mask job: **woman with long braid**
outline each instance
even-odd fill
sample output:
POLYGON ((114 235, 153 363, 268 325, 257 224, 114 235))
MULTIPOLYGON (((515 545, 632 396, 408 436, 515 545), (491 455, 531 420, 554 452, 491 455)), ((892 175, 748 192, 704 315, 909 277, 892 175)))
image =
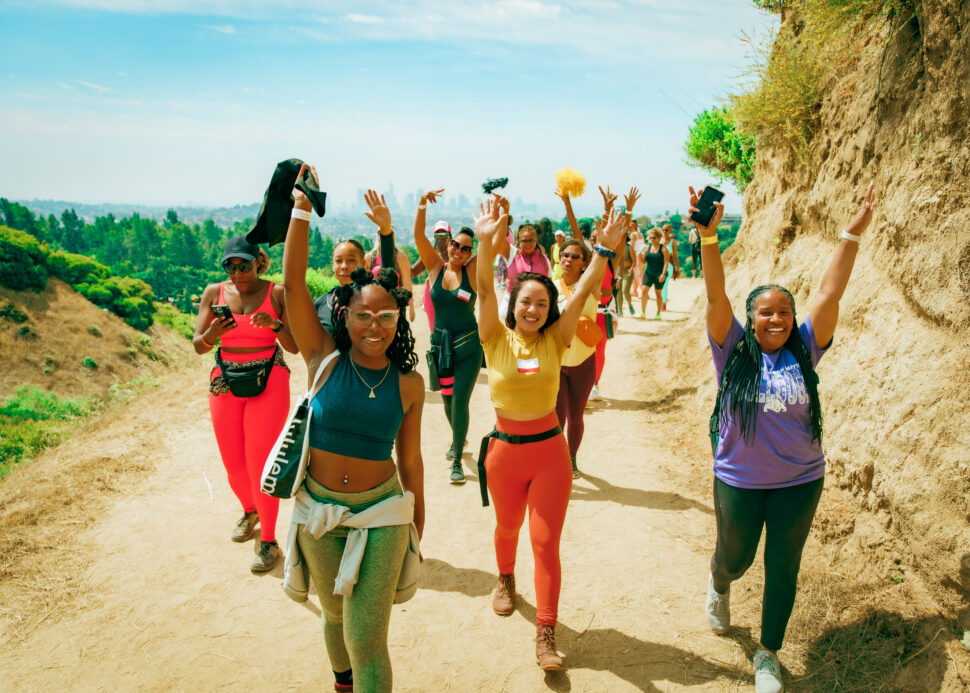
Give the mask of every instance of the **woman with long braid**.
MULTIPOLYGON (((798 326, 794 299, 789 291, 773 283, 754 288, 746 298, 744 326, 736 319, 725 291, 724 271, 719 252, 717 228, 724 206, 717 202, 714 216, 706 228, 698 224, 708 300, 706 322, 719 388, 710 428, 714 458, 714 499, 717 537, 708 586, 706 613, 713 631, 724 634, 730 627, 729 586, 746 572, 755 558, 762 530, 766 529, 765 574, 760 646, 754 657, 755 680, 758 693, 777 693, 783 689, 777 652, 781 647, 794 602, 801 556, 822 490, 825 468, 822 446, 822 417, 815 366, 832 343, 839 312, 839 303, 848 283, 858 249, 860 235, 869 225, 873 212, 873 187, 870 183, 861 209, 842 235, 833 258, 824 275, 808 319, 798 326)), ((699 194, 690 188, 690 211, 695 212, 699 194)))
POLYGON ((574 337, 586 299, 600 283, 608 256, 616 256, 611 249, 622 239, 623 222, 611 213, 599 233, 604 246, 595 246, 596 255, 560 314, 556 287, 546 275, 521 271, 510 286, 510 304, 504 324, 500 323, 492 267, 494 239, 507 233, 507 215, 501 211, 503 200, 497 196, 494 207, 491 200, 480 207, 481 216, 476 219, 476 231, 479 241, 478 277, 479 301, 479 333, 486 356, 490 392, 497 419, 495 429, 484 441, 478 465, 486 504, 485 483, 494 501, 497 523, 494 538, 500 580, 493 595, 493 611, 504 616, 514 612, 514 565, 519 531, 528 508, 530 537, 535 557, 535 579, 537 606, 536 658, 543 670, 562 669, 563 663, 554 643, 561 578, 559 543, 572 483, 568 447, 559 427, 555 408, 563 354, 574 337))
MULTIPOLYGON (((420 428, 424 394, 424 379, 414 370, 418 360, 405 311, 411 294, 398 286, 397 273, 386 267, 375 276, 360 266, 337 292, 333 336, 322 327, 306 285, 310 201, 299 189, 293 189, 294 209, 285 240, 283 267, 284 288, 293 335, 308 368, 311 387, 320 368, 323 381, 312 397, 309 425, 309 462, 306 479, 296 494, 287 549, 285 584, 293 594, 290 573, 305 566, 321 600, 324 640, 339 691, 367 691, 391 691, 392 679, 387 637, 391 609, 413 525, 420 536, 424 525, 423 468, 420 446, 420 428), (365 529, 361 553, 359 528, 365 529), (354 560, 359 566, 354 580, 354 560), (396 450, 397 467, 391 453, 396 450)), ((381 199, 368 195, 369 217, 386 234, 391 228, 390 212, 381 199)))
POLYGON ((474 309, 477 293, 476 258, 471 257, 475 238, 465 230, 459 231, 449 242, 448 261, 444 263, 427 238, 425 231, 427 203, 435 204, 443 189, 425 192, 420 198, 414 225, 415 245, 427 271, 431 301, 434 308, 435 322, 431 338, 433 360, 440 385, 446 417, 452 430, 452 443, 445 457, 451 465, 450 478, 451 484, 465 484, 465 478, 461 461, 469 425, 469 402, 481 367, 482 355, 474 309))

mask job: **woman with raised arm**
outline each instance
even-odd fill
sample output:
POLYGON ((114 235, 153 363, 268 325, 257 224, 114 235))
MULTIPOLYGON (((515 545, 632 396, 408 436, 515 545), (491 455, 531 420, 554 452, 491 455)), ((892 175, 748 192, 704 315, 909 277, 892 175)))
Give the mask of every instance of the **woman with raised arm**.
POLYGON ((226 241, 222 263, 229 280, 208 285, 202 295, 193 344, 197 354, 207 353, 219 343, 209 385, 209 403, 214 432, 231 489, 242 506, 243 515, 237 522, 231 535, 231 541, 242 543, 251 538, 258 522, 260 529, 260 542, 250 568, 253 573, 263 573, 272 569, 280 553, 275 536, 279 500, 260 491, 260 479, 263 465, 285 423, 289 406, 289 372, 279 347, 295 354, 296 345, 284 318, 286 313, 283 287, 258 276, 268 269, 270 260, 265 251, 242 236, 235 236, 226 241), (256 371, 250 382, 257 386, 247 391, 235 384, 232 391, 226 374, 242 374, 247 371, 256 371), (223 311, 217 316, 212 307, 223 311))
POLYGON ((521 271, 510 285, 510 306, 503 325, 499 320, 492 265, 494 240, 507 232, 507 216, 499 210, 503 201, 497 196, 480 207, 481 216, 476 219, 476 233, 479 239, 478 278, 479 300, 479 334, 485 351, 490 392, 497 419, 494 431, 483 441, 479 469, 484 505, 491 491, 497 522, 494 538, 499 578, 493 597, 493 608, 497 614, 508 615, 514 611, 514 569, 518 534, 528 508, 530 537, 534 553, 537 608, 536 657, 543 670, 562 669, 563 662, 554 645, 561 577, 559 543, 572 482, 569 450, 558 422, 555 409, 563 354, 574 337, 587 297, 599 286, 606 264, 623 232, 623 222, 612 213, 599 231, 602 244, 561 313, 558 307, 556 287, 546 275, 521 271))
MULTIPOLYGON (((333 336, 333 316, 335 309, 338 287, 350 284, 352 272, 358 267, 365 266, 365 258, 366 252, 361 244, 354 238, 338 243, 334 250, 332 258, 332 270, 339 285, 316 299, 315 304, 320 322, 329 333, 333 336)), ((382 264, 390 266, 396 253, 393 231, 389 228, 379 228, 379 251, 382 264)), ((364 200, 375 201, 380 199, 375 191, 369 189, 364 200)))
MULTIPOLYGON (((311 388, 318 374, 322 381, 312 398, 309 425, 309 464, 305 482, 296 494, 287 547, 285 586, 294 599, 306 599, 305 593, 294 592, 290 574, 306 566, 321 601, 325 646, 336 678, 336 690, 352 691, 355 678, 358 691, 391 691, 392 677, 387 638, 391 608, 413 524, 421 534, 424 523, 423 468, 420 447, 420 427, 424 396, 424 381, 415 370, 417 358, 409 325, 403 313, 411 294, 399 287, 395 271, 384 268, 375 276, 360 266, 337 292, 333 337, 321 325, 305 282, 308 255, 309 199, 294 188, 294 208, 284 247, 283 278, 293 336, 306 362, 311 388), (366 514, 370 523, 353 522, 354 516, 366 514), (367 529, 360 552, 359 529, 367 529), (360 565, 354 585, 352 563, 360 565), (398 467, 391 455, 396 446, 398 467)), ((377 195, 368 194, 369 218, 385 233, 391 228, 390 212, 377 195)))
MULTIPOLYGON (((707 227, 698 225, 708 300, 706 323, 719 388, 710 428, 714 460, 714 499, 717 536, 708 585, 706 612, 713 631, 724 634, 730 627, 730 584, 741 577, 754 561, 763 527, 767 534, 764 553, 765 575, 760 646, 754 657, 755 681, 759 693, 783 690, 777 652, 781 647, 794 602, 801 556, 822 490, 825 468, 822 446, 822 417, 815 366, 832 343, 839 312, 839 303, 848 283, 858 249, 860 235, 869 225, 873 212, 873 187, 870 183, 861 209, 843 233, 807 320, 798 325, 794 299, 788 290, 773 283, 756 287, 746 297, 744 326, 735 316, 727 296, 716 231, 724 206, 717 202, 714 216, 707 227)), ((699 194, 690 188, 690 210, 695 213, 699 194)))
POLYGON ((446 455, 450 465, 450 480, 452 484, 465 484, 465 478, 461 462, 469 425, 469 403, 481 366, 482 354, 474 308, 477 295, 476 258, 472 258, 475 237, 462 229, 450 240, 447 263, 443 261, 427 238, 425 230, 427 204, 435 204, 443 189, 425 192, 420 199, 415 220, 414 233, 415 245, 428 273, 428 283, 431 287, 430 294, 435 316, 434 330, 431 335, 431 354, 439 383, 446 416, 452 431, 452 443, 446 455))
POLYGON ((641 307, 641 319, 646 319, 646 307, 650 287, 654 289, 657 309, 655 319, 660 320, 663 307, 662 290, 669 272, 670 262, 670 256, 662 241, 662 234, 659 228, 653 226, 648 233, 648 243, 642 245, 638 254, 643 266, 643 276, 640 299, 641 307))

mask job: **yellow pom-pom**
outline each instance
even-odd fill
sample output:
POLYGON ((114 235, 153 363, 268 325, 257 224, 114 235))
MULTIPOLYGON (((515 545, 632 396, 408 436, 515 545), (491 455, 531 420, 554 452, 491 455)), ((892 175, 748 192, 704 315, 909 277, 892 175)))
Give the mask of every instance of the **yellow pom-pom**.
POLYGON ((557 189, 560 194, 568 193, 571 198, 578 198, 585 192, 586 180, 584 176, 578 172, 566 166, 555 174, 557 189))

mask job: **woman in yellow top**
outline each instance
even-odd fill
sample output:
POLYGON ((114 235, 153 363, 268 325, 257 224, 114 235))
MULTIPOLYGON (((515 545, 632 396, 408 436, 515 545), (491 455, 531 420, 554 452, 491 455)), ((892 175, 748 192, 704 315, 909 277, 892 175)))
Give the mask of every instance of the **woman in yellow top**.
MULTIPOLYGON (((573 478, 579 478, 580 474, 576 461, 576 456, 584 434, 584 411, 596 378, 596 346, 603 335, 597 323, 598 298, 592 292, 585 300, 576 336, 571 342, 562 359, 556 409, 559 425, 565 430, 572 467, 573 478)), ((559 293, 558 303, 561 312, 571 297, 591 257, 591 253, 586 246, 575 239, 570 239, 563 244, 560 251, 562 277, 555 282, 559 293)))
POLYGON ((521 271, 509 288, 510 303, 504 326, 499 320, 492 265, 494 251, 493 244, 507 233, 507 201, 496 195, 494 206, 491 200, 480 206, 481 216, 476 219, 476 234, 479 240, 478 285, 480 302, 478 327, 486 358, 490 392, 497 419, 495 430, 484 441, 478 467, 483 484, 483 502, 487 505, 486 482, 495 505, 497 525, 494 536, 499 578, 493 598, 493 610, 502 616, 514 612, 514 568, 518 534, 528 507, 530 536, 535 558, 535 581, 537 600, 536 661, 543 670, 562 669, 563 663, 554 643, 561 578, 559 555, 559 543, 571 486, 568 448, 555 411, 562 358, 574 336, 587 297, 599 286, 609 257, 623 236, 623 217, 611 212, 597 228, 602 245, 594 246, 595 256, 560 313, 557 288, 547 276, 521 271))

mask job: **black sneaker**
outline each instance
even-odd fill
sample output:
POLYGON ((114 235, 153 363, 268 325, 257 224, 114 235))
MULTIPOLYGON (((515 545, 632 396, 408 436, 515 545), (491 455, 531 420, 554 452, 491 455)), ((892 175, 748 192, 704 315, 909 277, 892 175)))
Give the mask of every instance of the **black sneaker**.
POLYGON ((281 554, 281 552, 276 541, 260 541, 260 545, 257 554, 253 560, 250 567, 253 573, 263 573, 271 571, 281 554))
POLYGON ((461 460, 457 459, 452 462, 450 476, 450 483, 456 485, 462 485, 467 481, 463 472, 461 460))
POLYGON ((581 477, 581 473, 578 469, 575 456, 571 456, 572 472, 572 478, 577 479, 581 477))
POLYGON ((252 538, 255 527, 258 521, 258 516, 256 511, 245 513, 236 524, 231 536, 231 541, 239 543, 244 542, 252 538))

